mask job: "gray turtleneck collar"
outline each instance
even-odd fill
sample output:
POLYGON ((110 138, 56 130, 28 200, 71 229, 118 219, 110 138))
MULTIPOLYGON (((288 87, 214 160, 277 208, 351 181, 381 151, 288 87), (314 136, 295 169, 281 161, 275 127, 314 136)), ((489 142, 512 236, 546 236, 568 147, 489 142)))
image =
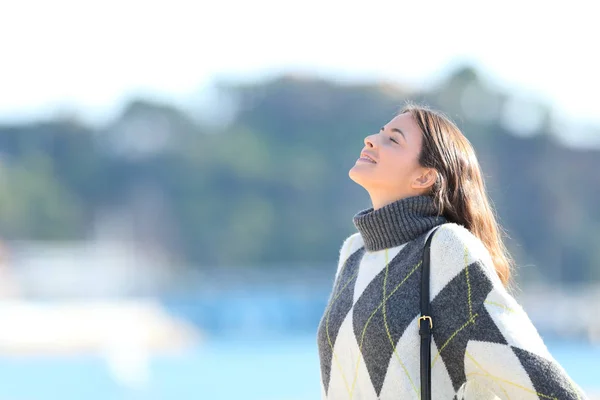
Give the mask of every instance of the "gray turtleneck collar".
POLYGON ((438 216, 433 200, 430 196, 421 195, 400 199, 377 210, 371 208, 361 211, 353 217, 353 222, 363 238, 366 250, 371 251, 376 251, 397 246, 410 241, 439 225, 445 223, 446 219, 442 216, 438 216))

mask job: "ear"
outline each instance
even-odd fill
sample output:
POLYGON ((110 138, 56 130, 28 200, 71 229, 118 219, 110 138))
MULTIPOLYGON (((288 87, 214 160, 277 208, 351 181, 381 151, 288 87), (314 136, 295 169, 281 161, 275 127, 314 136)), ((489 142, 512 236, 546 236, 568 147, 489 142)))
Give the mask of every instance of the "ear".
POLYGON ((412 184, 412 188, 419 190, 427 189, 434 185, 438 177, 438 173, 435 169, 431 168, 425 168, 421 170, 420 175, 414 180, 412 184))

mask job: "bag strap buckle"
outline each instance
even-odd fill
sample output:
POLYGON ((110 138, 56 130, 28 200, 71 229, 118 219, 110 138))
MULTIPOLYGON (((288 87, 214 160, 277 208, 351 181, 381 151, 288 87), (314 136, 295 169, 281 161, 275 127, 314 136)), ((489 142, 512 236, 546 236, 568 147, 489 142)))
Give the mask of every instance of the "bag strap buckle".
POLYGON ((418 326, 420 329, 420 323, 422 319, 425 320, 429 320, 430 329, 433 329, 433 325, 432 318, 429 316, 420 316, 418 320, 418 326))

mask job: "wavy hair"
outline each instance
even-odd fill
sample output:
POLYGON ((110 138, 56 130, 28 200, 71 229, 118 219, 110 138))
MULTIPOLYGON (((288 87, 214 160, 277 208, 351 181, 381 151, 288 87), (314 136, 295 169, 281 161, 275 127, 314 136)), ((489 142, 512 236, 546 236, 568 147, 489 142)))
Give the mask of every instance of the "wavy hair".
POLYGON ((439 173, 430 193, 439 211, 448 221, 462 225, 482 241, 490 254, 496 271, 504 286, 509 286, 513 262, 503 242, 502 234, 506 234, 499 224, 487 194, 479 163, 472 145, 452 120, 440 111, 433 110, 425 106, 409 103, 401 109, 400 114, 410 113, 423 133, 423 139, 419 162, 421 166, 434 169, 439 173))

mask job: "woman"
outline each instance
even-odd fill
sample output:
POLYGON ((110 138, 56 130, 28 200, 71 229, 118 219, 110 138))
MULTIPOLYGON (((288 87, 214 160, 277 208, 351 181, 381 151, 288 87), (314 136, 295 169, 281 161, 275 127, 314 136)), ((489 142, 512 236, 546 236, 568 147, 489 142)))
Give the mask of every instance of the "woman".
POLYGON ((378 133, 364 138, 365 148, 349 173, 349 177, 368 191, 373 207, 358 213, 353 219, 358 232, 346 239, 342 246, 332 294, 319 326, 318 337, 323 399, 420 399, 420 339, 418 329, 421 262, 424 245, 430 233, 436 228, 430 249, 430 299, 434 324, 431 351, 432 399, 582 399, 585 395, 553 358, 527 315, 507 290, 510 281, 511 261, 502 241, 500 230, 487 197, 479 165, 471 145, 456 126, 442 113, 409 104, 378 133))

